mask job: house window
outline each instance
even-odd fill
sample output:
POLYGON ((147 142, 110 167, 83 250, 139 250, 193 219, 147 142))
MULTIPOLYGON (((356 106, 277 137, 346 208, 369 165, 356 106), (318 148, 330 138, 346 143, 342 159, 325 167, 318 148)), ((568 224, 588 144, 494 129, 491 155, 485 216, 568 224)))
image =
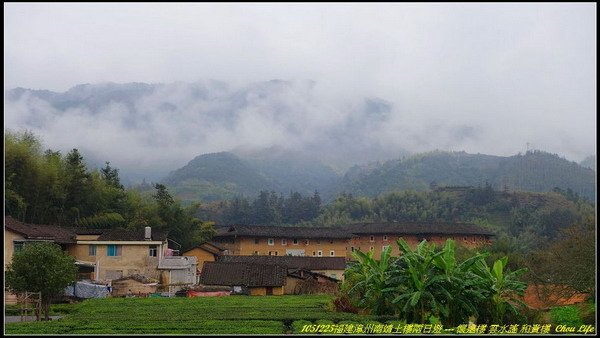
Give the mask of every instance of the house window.
POLYGON ((307 238, 304 242, 305 245, 309 245, 309 241, 307 238))
POLYGON ((281 241, 281 245, 285 245, 283 246, 287 245, 287 240, 286 239, 282 239, 281 241))
POLYGON ((156 245, 153 245, 149 246, 149 256, 153 257, 157 257, 158 250, 158 246, 156 245))
POLYGON ((356 249, 352 246, 351 248, 351 252, 354 252, 355 250, 356 249))
POLYGON ((370 236, 370 242, 374 242, 374 238, 376 238, 374 236, 370 236))
POLYGON ((388 241, 388 236, 386 235, 383 236, 383 241, 388 241))
POLYGON ((388 245, 384 245, 386 246, 382 246, 382 251, 384 251, 390 246, 388 245))
POLYGON ((256 243, 254 244, 259 244, 259 239, 257 238, 255 238, 254 242, 256 243))
POLYGON ((467 237, 466 236, 462 238, 464 239, 462 240, 467 241, 467 237))
POLYGON ((278 256, 278 251, 275 251, 275 256, 278 256))
POLYGON ((273 246, 274 244, 274 239, 272 238, 268 238, 268 245, 273 246))
POLYGON ((107 245, 107 256, 121 256, 122 248, 122 246, 120 245, 116 245, 112 244, 114 245, 107 245))
POLYGON ((335 251, 331 250, 330 252, 330 256, 333 257, 335 256, 335 251))
POLYGON ((374 251, 374 246, 370 246, 370 251, 374 251))
POLYGON ((269 255, 271 256, 272 255, 272 251, 269 251, 268 254, 269 255))
POLYGON ((259 255, 259 251, 254 251, 253 255, 254 254, 255 255, 259 255))
POLYGON ((14 252, 18 252, 22 250, 23 248, 24 243, 22 242, 13 242, 14 252))
POLYGON ((320 251, 317 251, 317 255, 318 257, 322 257, 323 253, 322 254, 322 250, 318 250, 320 251))
POLYGON ((97 246, 95 245, 89 245, 88 250, 88 255, 91 256, 96 256, 97 246))
POLYGON ((298 245, 299 241, 298 243, 298 239, 293 239, 293 243, 294 245, 298 245))
POLYGON ((312 253, 313 256, 316 256, 316 252, 314 250, 312 253))

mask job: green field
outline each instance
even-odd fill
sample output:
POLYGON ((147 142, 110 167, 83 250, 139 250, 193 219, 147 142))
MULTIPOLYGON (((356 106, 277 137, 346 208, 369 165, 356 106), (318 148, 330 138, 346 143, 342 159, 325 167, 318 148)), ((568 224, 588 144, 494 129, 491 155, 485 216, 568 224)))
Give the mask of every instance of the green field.
MULTIPOLYGON (((6 323, 5 334, 281 334, 298 332, 299 324, 338 323, 342 322, 367 323, 378 318, 347 313, 332 312, 329 308, 331 296, 272 296, 256 297, 244 296, 181 298, 112 298, 87 300, 75 305, 63 319, 47 322, 6 323)), ((391 318, 379 318, 381 322, 391 318)))

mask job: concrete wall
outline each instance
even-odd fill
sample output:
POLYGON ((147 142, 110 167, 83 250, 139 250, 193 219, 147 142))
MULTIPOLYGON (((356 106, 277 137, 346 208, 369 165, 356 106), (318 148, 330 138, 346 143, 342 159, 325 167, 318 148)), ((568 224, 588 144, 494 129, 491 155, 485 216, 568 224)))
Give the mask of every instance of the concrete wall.
POLYGON ((6 266, 11 263, 13 254, 14 252, 14 245, 13 241, 16 240, 21 240, 25 238, 19 234, 9 230, 8 231, 5 227, 4 234, 4 270, 6 270, 6 266))
POLYGON ((215 261, 215 257, 213 253, 208 252, 201 248, 194 248, 182 254, 182 256, 187 256, 196 257, 197 259, 197 266, 199 271, 201 271, 203 267, 204 262, 213 262, 215 261))
POLYGON ((282 238, 273 238, 273 245, 268 245, 268 238, 236 238, 236 245, 232 246, 233 250, 228 253, 232 255, 253 255, 256 251, 260 255, 268 255, 271 251, 271 255, 286 256, 286 250, 296 250, 301 249, 305 251, 305 256, 317 256, 318 250, 322 251, 323 257, 330 257, 330 250, 334 251, 334 257, 346 257, 347 240, 343 239, 304 239, 298 238, 298 244, 293 244, 293 238, 285 238, 286 244, 282 244, 282 238), (258 244, 254 241, 258 239, 258 244), (309 241, 307 245, 305 241, 309 241))
MULTIPOLYGON (((252 287, 248 289, 251 296, 263 296, 267 295, 267 287, 252 287)), ((284 286, 279 286, 281 287, 272 287, 272 295, 283 295, 284 293, 284 286)))
POLYGON ((130 289, 133 295, 143 294, 143 295, 157 292, 158 285, 147 285, 134 280, 126 279, 128 280, 124 280, 112 283, 113 290, 111 294, 113 296, 126 296, 130 289))
MULTIPOLYGON (((157 269, 159 261, 159 257, 153 257, 149 256, 149 244, 122 244, 121 256, 107 256, 107 244, 96 244, 96 256, 89 256, 89 244, 77 244, 69 247, 69 254, 79 260, 89 262, 95 262, 99 270, 98 279, 102 280, 117 279, 119 274, 123 277, 135 274, 139 274, 156 279, 160 278, 160 274, 157 269)), ((162 250, 159 246, 158 251, 162 250)))
MULTIPOLYGON (((367 252, 372 248, 374 249, 374 258, 379 259, 383 250, 383 246, 389 245, 392 249, 392 255, 398 256, 400 253, 396 240, 401 237, 397 235, 387 235, 387 240, 384 240, 384 235, 378 234, 373 236, 373 241, 371 241, 371 235, 362 235, 349 241, 347 253, 347 258, 353 259, 351 253, 352 249, 367 252)), ((447 239, 453 239, 457 245, 461 245, 471 249, 474 248, 480 247, 491 242, 488 236, 474 235, 453 235, 447 236, 439 235, 425 236, 425 238, 430 243, 435 243, 438 248, 444 245, 447 239)), ((416 236, 401 236, 409 245, 413 250, 420 243, 421 239, 416 236)))

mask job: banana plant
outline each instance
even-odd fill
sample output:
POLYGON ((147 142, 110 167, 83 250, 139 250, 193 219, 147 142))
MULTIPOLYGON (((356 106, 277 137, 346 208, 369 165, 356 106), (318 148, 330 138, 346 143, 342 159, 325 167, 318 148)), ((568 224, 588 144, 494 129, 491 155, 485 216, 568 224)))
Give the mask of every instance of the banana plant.
POLYGON ((352 252, 356 261, 348 271, 347 276, 353 284, 348 290, 348 294, 354 299, 358 299, 358 307, 370 309, 373 314, 379 315, 388 314, 393 311, 389 294, 389 268, 393 258, 391 255, 391 247, 388 247, 381 253, 380 260, 375 260, 373 250, 366 253, 359 251, 352 252))
POLYGON ((527 284, 516 279, 526 272, 526 268, 519 269, 515 271, 504 270, 508 261, 508 257, 506 256, 495 261, 491 269, 484 260, 480 260, 474 267, 474 272, 485 282, 490 293, 487 298, 492 300, 489 309, 491 317, 491 322, 501 322, 508 313, 516 315, 519 313, 516 305, 525 306, 523 302, 516 297, 524 295, 527 284))

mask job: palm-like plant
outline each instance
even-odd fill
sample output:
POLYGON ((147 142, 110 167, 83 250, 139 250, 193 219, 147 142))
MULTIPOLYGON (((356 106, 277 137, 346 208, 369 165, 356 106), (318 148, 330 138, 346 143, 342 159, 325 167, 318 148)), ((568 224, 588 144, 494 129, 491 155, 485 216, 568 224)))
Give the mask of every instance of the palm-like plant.
MULTIPOLYGON (((508 260, 507 256, 495 261, 491 270, 484 260, 478 261, 473 270, 476 275, 485 283, 488 293, 486 298, 492 301, 488 303, 486 316, 481 319, 497 323, 502 322, 507 315, 518 315, 518 309, 516 305, 525 306, 523 302, 516 297, 522 296, 527 286, 527 284, 516 279, 526 272, 526 268, 519 269, 514 271, 505 270, 508 260)), ((483 305, 482 308, 487 308, 483 305)))
POLYGON ((358 251, 353 252, 356 261, 346 273, 347 285, 350 285, 347 292, 351 299, 357 300, 358 307, 362 308, 371 309, 372 313, 378 315, 393 313, 394 311, 388 295, 389 281, 388 277, 390 264, 394 260, 391 256, 391 247, 388 247, 382 252, 380 261, 375 260, 373 250, 366 253, 358 251))
POLYGON ((379 261, 375 260, 372 253, 353 252, 357 262, 347 271, 343 289, 358 307, 369 310, 375 315, 392 314, 410 322, 426 323, 431 316, 437 317, 446 325, 456 325, 467 322, 470 317, 477 317, 480 321, 500 323, 509 314, 518 314, 516 306, 520 301, 515 297, 523 294, 527 285, 516 278, 527 270, 523 269, 512 272, 504 270, 507 263, 507 257, 496 261, 492 269, 487 266, 485 259, 488 254, 478 254, 459 263, 455 256, 455 241, 447 240, 442 250, 436 250, 435 245, 422 240, 413 251, 401 237, 397 242, 402 255, 396 259, 390 256, 391 251, 389 247, 383 252, 379 261))

